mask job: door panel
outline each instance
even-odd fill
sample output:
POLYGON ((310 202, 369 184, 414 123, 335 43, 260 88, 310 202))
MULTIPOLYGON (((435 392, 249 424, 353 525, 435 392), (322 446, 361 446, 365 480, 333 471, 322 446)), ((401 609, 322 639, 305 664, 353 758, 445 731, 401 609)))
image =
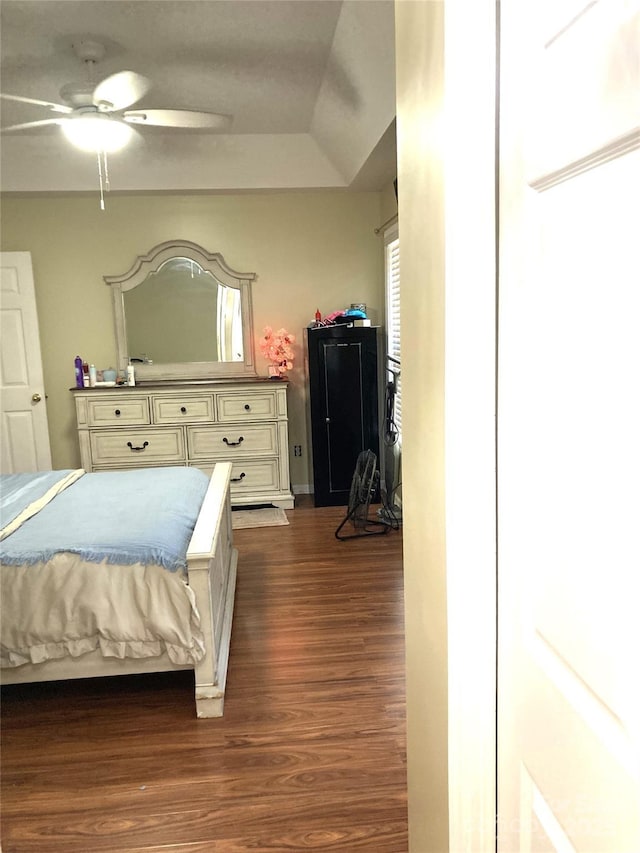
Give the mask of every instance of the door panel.
POLYGON ((326 397, 328 462, 329 489, 331 493, 349 490, 354 468, 354 461, 365 446, 363 407, 362 370, 362 347, 359 342, 347 343, 324 342, 323 347, 324 375, 324 388, 326 397))
POLYGON ((502 122, 498 446, 499 640, 498 692, 499 702, 498 850, 503 851, 584 851, 620 853, 640 850, 638 754, 640 750, 640 702, 634 676, 639 645, 636 580, 640 557, 637 529, 640 512, 640 398, 638 390, 640 296, 637 279, 638 188, 640 184, 640 64, 637 59, 640 4, 621 0, 557 4, 546 19, 535 4, 502 3, 502 122))
POLYGON ((26 252, 7 252, 0 255, 0 413, 1 417, 0 468, 3 473, 29 472, 51 469, 51 458, 34 286, 30 254, 26 252))

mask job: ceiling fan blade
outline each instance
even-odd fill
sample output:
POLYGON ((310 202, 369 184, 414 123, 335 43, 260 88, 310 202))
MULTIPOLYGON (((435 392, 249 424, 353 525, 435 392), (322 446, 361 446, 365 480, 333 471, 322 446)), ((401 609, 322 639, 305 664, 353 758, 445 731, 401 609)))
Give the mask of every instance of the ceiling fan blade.
POLYGON ((134 124, 181 128, 223 129, 228 127, 231 122, 231 116, 220 114, 187 110, 149 109, 141 109, 124 112, 123 119, 127 122, 134 124))
POLYGON ((50 125, 59 125, 68 120, 66 119, 59 119, 48 119, 23 123, 0 128, 2 133, 24 129, 50 125))
POLYGON ((29 98, 21 96, 0 93, 0 98, 12 101, 37 105, 46 107, 55 112, 63 113, 67 114, 72 112, 72 108, 68 106, 52 102, 29 98))
POLYGON ((151 87, 151 83, 147 78, 132 71, 122 71, 109 76, 98 84, 93 93, 93 103, 100 108, 106 106, 107 111, 123 109, 135 103, 142 98, 151 87))

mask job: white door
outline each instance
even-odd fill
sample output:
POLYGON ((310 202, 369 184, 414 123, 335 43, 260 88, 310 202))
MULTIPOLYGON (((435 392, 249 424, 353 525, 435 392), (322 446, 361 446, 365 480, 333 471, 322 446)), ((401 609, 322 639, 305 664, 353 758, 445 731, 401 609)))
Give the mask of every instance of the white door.
POLYGON ((51 469, 51 456, 34 284, 30 252, 5 252, 0 255, 0 412, 1 419, 0 470, 4 473, 29 472, 51 469))
POLYGON ((635 0, 552 0, 548 2, 505 1, 501 5, 501 205, 498 374, 498 851, 640 852, 640 424, 640 3, 635 0))

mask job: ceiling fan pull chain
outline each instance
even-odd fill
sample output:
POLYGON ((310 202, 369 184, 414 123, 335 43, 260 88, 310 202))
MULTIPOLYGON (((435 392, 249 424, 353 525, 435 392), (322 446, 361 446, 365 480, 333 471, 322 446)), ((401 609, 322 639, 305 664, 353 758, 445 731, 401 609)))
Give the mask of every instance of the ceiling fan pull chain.
POLYGON ((100 206, 101 210, 105 210, 104 196, 103 189, 103 178, 102 169, 101 152, 99 151, 97 152, 98 172, 100 188, 100 206))
POLYGON ((108 165, 107 151, 105 149, 102 153, 104 166, 105 180, 105 187, 106 191, 110 191, 110 185, 108 165))

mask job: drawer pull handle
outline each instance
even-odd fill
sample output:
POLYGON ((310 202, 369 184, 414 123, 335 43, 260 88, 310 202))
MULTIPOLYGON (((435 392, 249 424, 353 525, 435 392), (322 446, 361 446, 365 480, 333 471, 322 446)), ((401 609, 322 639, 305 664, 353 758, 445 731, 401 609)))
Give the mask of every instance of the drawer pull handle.
POLYGON ((182 406, 180 409, 180 410, 182 414, 186 414, 187 412, 187 411, 186 407, 182 406))
POLYGON ((240 482, 244 479, 246 475, 245 472, 242 472, 239 477, 233 478, 231 478, 230 482, 240 482))
POLYGON ((222 441, 229 447, 233 446, 237 446, 241 444, 244 440, 244 436, 240 436, 238 440, 239 441, 232 442, 228 441, 227 437, 223 437, 222 441))
POLYGON ((135 452, 144 451, 147 446, 149 445, 149 441, 144 441, 142 446, 133 446, 131 442, 127 442, 127 446, 131 449, 132 452, 137 451, 135 452))
POLYGON ((120 409, 116 409, 114 413, 116 417, 121 415, 121 411, 120 409))
POLYGON ((244 407, 244 408, 246 411, 250 411, 251 410, 251 406, 249 404, 245 404, 244 407))

